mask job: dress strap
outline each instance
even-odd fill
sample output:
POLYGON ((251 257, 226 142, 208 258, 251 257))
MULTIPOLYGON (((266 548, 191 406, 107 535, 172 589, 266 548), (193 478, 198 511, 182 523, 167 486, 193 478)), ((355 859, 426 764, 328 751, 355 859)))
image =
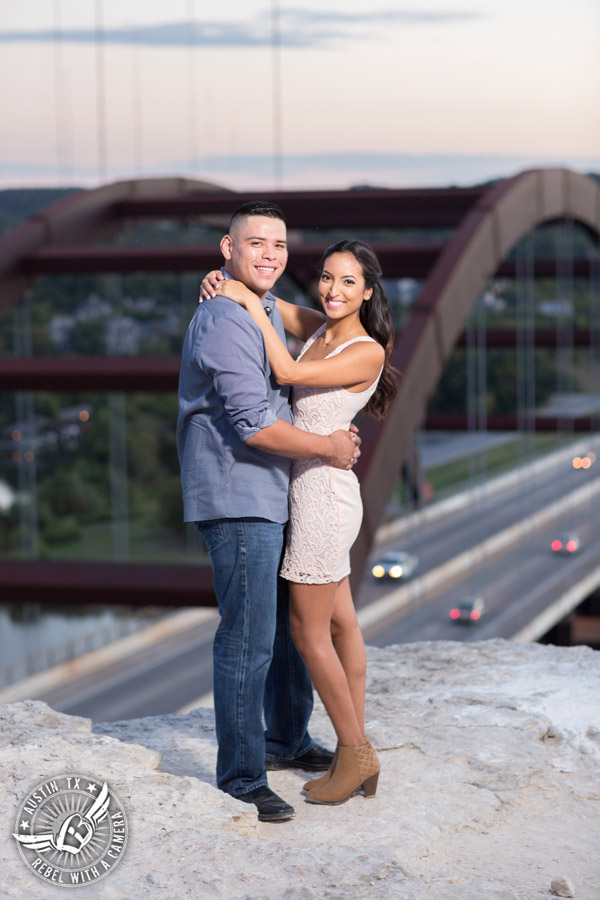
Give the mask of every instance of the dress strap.
POLYGON ((344 343, 329 353, 326 358, 328 358, 340 352, 348 346, 356 342, 372 342, 377 343, 376 340, 369 336, 358 336, 344 343))
POLYGON ((298 357, 299 360, 301 357, 309 347, 324 331, 326 327, 326 322, 322 322, 324 323, 306 340, 298 357))
POLYGON ((307 344, 311 343, 325 331, 327 322, 323 322, 311 336, 307 340, 307 344))

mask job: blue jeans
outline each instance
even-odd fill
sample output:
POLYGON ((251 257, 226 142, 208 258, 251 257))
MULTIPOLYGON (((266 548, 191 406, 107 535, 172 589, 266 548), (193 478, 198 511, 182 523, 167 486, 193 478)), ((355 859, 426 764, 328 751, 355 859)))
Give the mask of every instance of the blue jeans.
POLYGON ((283 525, 258 518, 216 519, 196 523, 209 552, 221 620, 215 636, 213 649, 215 721, 218 745, 217 786, 235 797, 268 784, 265 769, 265 757, 292 759, 308 750, 312 744, 307 728, 313 705, 312 684, 306 668, 293 644, 290 630, 287 585, 278 575, 283 545, 283 525))

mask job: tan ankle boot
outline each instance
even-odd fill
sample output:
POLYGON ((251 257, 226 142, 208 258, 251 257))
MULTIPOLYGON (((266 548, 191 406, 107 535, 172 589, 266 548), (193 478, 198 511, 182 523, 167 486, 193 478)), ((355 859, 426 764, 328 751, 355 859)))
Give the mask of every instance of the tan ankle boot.
POLYGON ((364 791, 365 797, 375 796, 380 767, 377 755, 371 744, 367 741, 360 747, 349 747, 339 746, 338 758, 333 774, 325 784, 320 787, 309 790, 306 796, 306 801, 311 803, 337 805, 346 801, 361 787, 364 791))
POLYGON ((306 782, 303 786, 302 793, 306 793, 315 788, 324 786, 328 782, 332 775, 336 765, 339 749, 339 742, 338 742, 329 768, 325 774, 315 779, 306 782))

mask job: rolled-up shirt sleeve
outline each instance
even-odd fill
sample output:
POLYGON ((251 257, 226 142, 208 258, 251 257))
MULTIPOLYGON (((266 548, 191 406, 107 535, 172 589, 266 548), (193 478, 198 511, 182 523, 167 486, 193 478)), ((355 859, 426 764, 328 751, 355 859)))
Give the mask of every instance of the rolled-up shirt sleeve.
MULTIPOLYGON (((196 359, 199 366, 212 380, 214 388, 222 403, 228 420, 242 441, 246 441, 264 428, 275 423, 277 416, 268 399, 265 373, 268 369, 268 362, 261 332, 246 312, 239 310, 230 315, 209 316, 204 328, 201 342, 197 347, 196 359)), ((218 299, 210 303, 219 303, 218 299)), ((226 300, 221 302, 232 303, 226 300)))

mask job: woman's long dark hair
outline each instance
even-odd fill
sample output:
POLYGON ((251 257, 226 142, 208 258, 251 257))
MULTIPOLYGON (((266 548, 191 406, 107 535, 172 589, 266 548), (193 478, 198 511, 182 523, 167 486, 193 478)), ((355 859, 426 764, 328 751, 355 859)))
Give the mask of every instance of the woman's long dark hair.
POLYGON ((397 382, 394 369, 389 362, 394 343, 395 331, 387 299, 382 282, 382 275, 378 259, 369 245, 359 240, 341 240, 326 249, 320 262, 320 272, 324 268, 328 258, 335 253, 347 253, 352 255, 361 266, 366 287, 372 289, 373 293, 369 300, 363 302, 359 314, 361 323, 368 335, 382 345, 385 351, 384 367, 377 387, 365 409, 377 418, 382 418, 397 393, 397 382))

